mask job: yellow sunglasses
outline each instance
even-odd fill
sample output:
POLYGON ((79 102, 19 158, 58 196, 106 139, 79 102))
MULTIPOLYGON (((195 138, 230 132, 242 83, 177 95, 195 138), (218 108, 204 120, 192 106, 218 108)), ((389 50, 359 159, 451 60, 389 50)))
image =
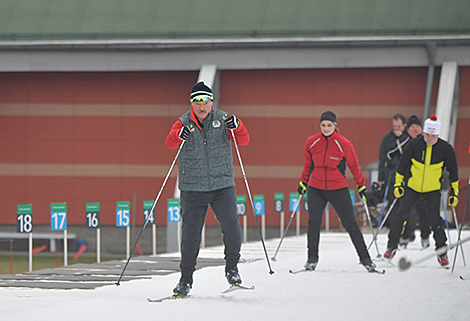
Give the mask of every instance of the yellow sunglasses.
POLYGON ((190 100, 191 104, 193 102, 204 102, 211 101, 212 99, 212 97, 203 95, 199 95, 201 96, 197 96, 191 99, 190 100))

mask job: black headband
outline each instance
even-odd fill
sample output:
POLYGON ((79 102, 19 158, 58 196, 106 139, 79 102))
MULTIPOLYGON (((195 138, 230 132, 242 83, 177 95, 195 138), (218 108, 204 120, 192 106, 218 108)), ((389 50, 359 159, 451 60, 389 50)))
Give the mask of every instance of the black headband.
POLYGON ((321 116, 320 121, 321 122, 325 120, 327 120, 333 122, 335 126, 337 125, 337 121, 335 116, 331 114, 327 113, 323 113, 321 116))

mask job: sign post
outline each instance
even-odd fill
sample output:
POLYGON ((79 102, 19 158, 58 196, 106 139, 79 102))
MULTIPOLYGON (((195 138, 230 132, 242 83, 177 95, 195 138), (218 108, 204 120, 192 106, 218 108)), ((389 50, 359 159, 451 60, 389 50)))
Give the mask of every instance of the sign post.
POLYGON ((180 250, 181 221, 181 217, 180 200, 178 199, 168 199, 167 202, 167 252, 175 252, 180 250))
POLYGON ((130 257, 130 202, 128 201, 117 201, 116 204, 116 226, 119 227, 126 227, 126 257, 130 257))
POLYGON ((67 208, 66 203, 51 203, 51 230, 56 231, 62 230, 64 234, 64 266, 68 266, 68 251, 67 228, 67 208))
POLYGON ((152 254, 155 256, 157 252, 157 237, 156 233, 155 214, 155 208, 153 209, 151 213, 150 212, 153 206, 154 201, 143 201, 143 208, 144 222, 147 221, 147 225, 148 224, 152 225, 152 254), (148 216, 148 221, 147 219, 148 216))
POLYGON ((280 213, 280 236, 282 239, 282 237, 284 233, 284 224, 285 226, 284 219, 284 193, 275 193, 274 196, 274 211, 278 213, 280 213))
POLYGON ((262 221, 261 225, 262 229, 262 238, 265 239, 266 228, 265 227, 265 206, 264 195, 254 195, 253 198, 255 210, 255 214, 257 215, 261 215, 262 221))
POLYGON ((29 233, 29 271, 32 272, 32 262, 33 258, 32 253, 33 247, 32 228, 33 230, 32 209, 32 204, 25 204, 21 205, 17 205, 17 233, 29 233))
POLYGON ((101 251, 100 227, 100 203, 86 203, 86 216, 87 228, 97 229, 96 230, 96 241, 97 259, 97 263, 100 263, 101 251))
POLYGON ((246 206, 246 195, 238 195, 236 196, 237 200, 236 202, 237 208, 237 213, 239 216, 243 216, 243 243, 247 243, 247 225, 246 206))
MULTIPOLYGON (((294 211, 297 213, 296 222, 296 234, 297 236, 300 235, 300 228, 299 230, 300 222, 300 204, 296 203, 299 199, 299 194, 296 192, 291 192, 289 195, 289 208, 291 212, 295 212, 294 211), (297 205, 297 206, 295 209, 294 206, 297 205)), ((304 196, 306 195, 305 193, 304 196)))

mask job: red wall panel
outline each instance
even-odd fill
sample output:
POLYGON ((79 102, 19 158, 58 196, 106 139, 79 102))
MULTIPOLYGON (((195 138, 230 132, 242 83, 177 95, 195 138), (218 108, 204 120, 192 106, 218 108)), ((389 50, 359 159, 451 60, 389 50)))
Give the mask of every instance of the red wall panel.
MULTIPOLYGON (((15 224, 16 204, 33 203, 34 224, 50 224, 50 202, 68 202, 69 224, 85 224, 85 202, 101 202, 102 224, 115 225, 115 201, 132 201, 136 196, 135 224, 143 224, 142 201, 154 199, 165 177, 126 177, 120 174, 115 177, 101 176, 98 172, 88 177, 76 171, 70 174, 38 175, 41 165, 49 171, 56 165, 120 165, 124 166, 155 165, 170 166, 177 151, 165 148, 165 137, 179 114, 175 112, 188 103, 190 88, 197 80, 197 72, 146 72, 82 73, 0 73, 0 168, 13 168, 7 166, 29 164, 40 167, 34 173, 23 176, 8 174, 0 177, 0 208, 4 209, 0 217, 0 224, 15 224), (101 106, 105 109, 126 107, 126 114, 78 116, 70 113, 71 107, 80 109, 80 105, 89 106, 88 111, 101 106), (14 117, 8 112, 2 113, 2 105, 15 106, 20 110, 31 105, 39 110, 50 110, 44 114, 32 115, 19 112, 14 117), (161 116, 150 116, 133 111, 141 105, 161 108, 161 116), (70 109, 64 116, 54 113, 63 105, 70 109)), ((284 192, 287 209, 289 192, 296 191, 302 165, 305 139, 319 131, 318 117, 292 115, 291 108, 300 106, 308 111, 314 108, 321 110, 340 108, 338 124, 341 133, 353 142, 361 165, 376 161, 381 138, 391 129, 390 111, 408 113, 409 108, 423 107, 427 72, 427 68, 371 68, 365 69, 267 70, 220 70, 220 109, 238 113, 250 132, 251 140, 249 146, 239 146, 244 166, 295 166, 299 168, 298 178, 248 177, 251 193, 265 195, 268 226, 278 226, 279 216, 273 212, 274 192, 284 192), (365 106, 372 106, 373 113, 361 118, 365 106), (245 115, 243 106, 253 107, 245 115)), ((470 119, 466 116, 458 119, 455 148, 460 168, 470 167, 468 151, 470 119)), ((470 67, 460 67, 460 103, 464 115, 468 115, 470 103, 470 67)), ((162 225, 166 223, 166 199, 173 197, 175 178, 171 176, 157 206, 157 224, 162 225)), ((244 181, 237 172, 237 194, 247 195, 244 181)), ((434 84, 432 104, 436 102, 439 72, 437 67, 434 84)), ((331 210, 331 226, 338 226, 337 215, 331 210)), ((249 225, 255 225, 254 217, 249 210, 248 219, 249 225)), ((307 225, 307 215, 305 211, 302 215, 302 224, 307 225)), ((208 224, 218 224, 209 213, 208 224)), ((350 188, 355 188, 354 182, 349 180, 350 188)), ((234 164, 239 164, 234 152, 234 164)))

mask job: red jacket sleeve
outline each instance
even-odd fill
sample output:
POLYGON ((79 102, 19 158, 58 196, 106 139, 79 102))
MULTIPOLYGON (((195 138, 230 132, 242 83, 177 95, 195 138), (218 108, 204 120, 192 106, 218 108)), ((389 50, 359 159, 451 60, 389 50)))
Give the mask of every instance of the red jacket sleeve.
POLYGON ((306 183, 308 182, 311 169, 313 163, 312 156, 308 148, 311 144, 312 140, 310 136, 306 141, 304 148, 304 164, 302 173, 300 178, 302 182, 306 183))
POLYGON ((179 133, 181 129, 183 126, 182 122, 178 119, 173 125, 169 133, 166 138, 166 144, 167 148, 171 149, 175 149, 180 145, 183 140, 179 137, 179 133))
MULTIPOLYGON (((238 117, 239 122, 239 126, 234 130, 233 131, 234 134, 238 145, 240 146, 244 146, 248 145, 249 141, 250 141, 250 137, 247 129, 239 118, 238 117)), ((233 137, 230 133, 229 136, 230 138, 233 142, 233 137)))

